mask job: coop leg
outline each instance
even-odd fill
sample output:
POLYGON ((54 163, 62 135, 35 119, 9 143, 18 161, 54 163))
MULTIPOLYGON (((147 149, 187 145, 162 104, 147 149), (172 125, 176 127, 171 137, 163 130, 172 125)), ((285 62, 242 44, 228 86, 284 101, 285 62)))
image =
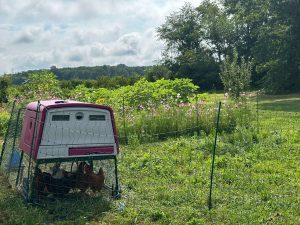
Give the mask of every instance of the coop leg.
POLYGON ((29 193, 30 194, 29 197, 29 202, 34 202, 38 196, 38 194, 36 188, 35 181, 36 183, 36 176, 37 178, 39 164, 37 162, 35 168, 34 172, 34 176, 31 183, 31 189, 29 193))
POLYGON ((90 160, 88 161, 90 166, 91 166, 92 172, 93 170, 93 160, 90 160))
POLYGON ((19 163, 17 176, 16 181, 16 187, 18 185, 20 177, 20 172, 21 170, 23 157, 24 151, 21 151, 21 155, 19 163))
POLYGON ((117 199, 118 198, 120 198, 119 184, 118 179, 117 164, 117 159, 115 155, 114 159, 115 167, 115 177, 116 185, 114 190, 113 191, 113 197, 117 199))

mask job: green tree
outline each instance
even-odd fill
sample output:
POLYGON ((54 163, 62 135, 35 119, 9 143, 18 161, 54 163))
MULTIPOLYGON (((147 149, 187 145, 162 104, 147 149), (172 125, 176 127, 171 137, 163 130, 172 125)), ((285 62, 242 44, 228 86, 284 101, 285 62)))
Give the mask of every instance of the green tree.
POLYGON ((9 76, 5 75, 4 75, 0 77, 0 105, 4 104, 2 103, 7 103, 8 101, 8 88, 11 82, 11 78, 9 76))
POLYGON ((204 0, 196 9, 198 11, 200 20, 203 37, 204 41, 209 47, 213 54, 217 56, 218 62, 221 62, 225 55, 229 55, 232 54, 232 50, 234 45, 237 38, 234 29, 234 24, 232 20, 227 16, 225 10, 221 8, 219 4, 212 2, 208 0, 204 0))
POLYGON ((21 86, 21 90, 23 95, 26 99, 35 100, 49 99, 58 98, 62 97, 62 92, 59 86, 59 82, 56 78, 56 77, 53 73, 46 71, 40 71, 42 72, 34 73, 30 74, 28 79, 26 83, 21 86))
POLYGON ((160 79, 165 78, 169 79, 172 78, 172 74, 171 72, 166 66, 162 65, 155 65, 146 69, 145 74, 145 76, 148 81, 152 81, 152 82, 160 79))
POLYGON ((163 63, 172 73, 172 78, 176 77, 181 78, 185 77, 192 78, 194 82, 204 88, 209 88, 214 85, 219 87, 220 82, 218 78, 218 65, 215 60, 213 53, 209 48, 205 42, 205 36, 204 29, 202 29, 200 13, 190 4, 186 3, 179 11, 171 14, 166 20, 157 30, 159 38, 165 42, 166 47, 163 53, 163 63))
POLYGON ((262 84, 267 91, 277 93, 291 91, 298 91, 300 88, 300 69, 299 65, 300 57, 300 1, 296 0, 281 0, 277 1, 267 0, 224 0, 224 6, 225 10, 230 18, 234 21, 236 35, 240 37, 236 42, 235 46, 240 56, 249 57, 254 59, 256 69, 252 77, 253 82, 262 84))

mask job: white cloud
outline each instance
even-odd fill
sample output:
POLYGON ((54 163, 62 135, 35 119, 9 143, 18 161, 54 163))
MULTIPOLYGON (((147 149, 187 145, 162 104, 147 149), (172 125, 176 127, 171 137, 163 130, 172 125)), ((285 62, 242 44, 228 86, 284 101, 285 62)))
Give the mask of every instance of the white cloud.
MULTIPOLYGON (((53 65, 58 67, 89 66, 108 64, 113 65, 121 63, 129 65, 150 65, 159 59, 163 45, 156 37, 155 28, 162 24, 167 16, 173 11, 177 11, 184 4, 184 0, 113 0, 26 0, 0 0, 0 74, 32 69, 48 68, 53 65)), ((192 0, 192 4, 197 5, 200 1, 192 0)))

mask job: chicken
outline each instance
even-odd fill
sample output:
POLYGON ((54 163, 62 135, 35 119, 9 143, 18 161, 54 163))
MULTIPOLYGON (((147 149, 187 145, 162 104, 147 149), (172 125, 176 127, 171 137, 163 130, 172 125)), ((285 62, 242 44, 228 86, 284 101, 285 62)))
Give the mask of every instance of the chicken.
POLYGON ((84 193, 89 187, 93 192, 100 191, 104 186, 104 182, 105 178, 104 173, 102 168, 100 168, 97 174, 94 173, 91 165, 90 165, 85 162, 81 162, 78 166, 76 172, 68 172, 60 168, 60 164, 55 164, 53 168, 48 172, 43 172, 38 168, 35 179, 35 189, 38 195, 51 194, 57 196, 62 197, 68 193, 72 189, 79 189, 84 193))
POLYGON ((46 186, 44 182, 43 175, 42 171, 38 168, 37 167, 36 175, 34 181, 34 188, 37 194, 37 196, 43 195, 45 192, 45 190, 46 186))
POLYGON ((100 191, 104 186, 104 182, 105 178, 104 173, 102 168, 100 168, 98 174, 95 174, 93 171, 91 166, 87 164, 86 164, 84 168, 84 173, 85 171, 84 177, 86 180, 86 181, 93 192, 100 191))
POLYGON ((60 164, 57 163, 51 170, 50 173, 44 172, 43 172, 38 167, 35 179, 35 191, 36 189, 38 195, 48 194, 50 193, 56 196, 58 196, 62 197, 69 192, 72 186, 72 180, 71 176, 68 175, 68 172, 60 168, 60 164))
POLYGON ((43 181, 49 193, 51 193, 55 195, 56 196, 62 197, 68 193, 72 187, 72 180, 64 174, 64 176, 63 177, 58 179, 53 177, 50 173, 43 172, 42 174, 43 176, 43 181))
POLYGON ((75 173, 71 173, 72 184, 72 188, 75 189, 75 188, 80 189, 83 193, 88 189, 89 185, 87 182, 86 175, 84 173, 84 168, 86 164, 86 162, 81 162, 78 167, 76 172, 75 173))

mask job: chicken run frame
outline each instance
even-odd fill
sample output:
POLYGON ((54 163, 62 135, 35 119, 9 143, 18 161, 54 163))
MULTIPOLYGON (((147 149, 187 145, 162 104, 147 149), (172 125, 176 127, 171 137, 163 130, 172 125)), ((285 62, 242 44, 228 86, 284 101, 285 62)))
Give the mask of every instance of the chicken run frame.
POLYGON ((15 185, 18 190, 20 190, 26 202, 34 202, 39 201, 41 192, 45 190, 49 194, 53 194, 56 196, 63 196, 56 193, 57 188, 48 185, 44 180, 48 177, 48 182, 53 183, 60 189, 66 190, 64 194, 70 194, 75 193, 78 189, 85 192, 89 188, 94 191, 89 193, 99 192, 102 188, 111 192, 112 196, 116 198, 120 197, 120 193, 117 169, 117 156, 119 153, 119 148, 113 111, 110 107, 99 105, 74 101, 54 100, 33 102, 29 104, 24 108, 18 108, 15 101, 11 110, 11 114, 4 140, 1 153, 0 162, 1 168, 11 185, 15 185), (60 179, 61 183, 57 183, 59 177, 55 177, 58 169, 64 172, 60 179), (97 187, 99 179, 103 184, 100 188, 97 187), (44 187, 43 185, 42 191, 40 183, 42 178, 44 187), (80 170, 80 165, 85 165, 84 169, 80 170), (45 171, 50 169, 49 173, 45 172, 41 173, 42 169, 45 171), (94 184, 84 184, 85 180, 94 184), (75 165, 77 165, 77 171, 73 172, 75 165), (89 168, 90 173, 86 175, 87 168, 89 168), (67 183, 67 190, 62 186, 67 183), (96 169, 100 169, 98 175, 93 171, 99 171, 96 169), (101 177, 100 170, 104 176, 101 177))

